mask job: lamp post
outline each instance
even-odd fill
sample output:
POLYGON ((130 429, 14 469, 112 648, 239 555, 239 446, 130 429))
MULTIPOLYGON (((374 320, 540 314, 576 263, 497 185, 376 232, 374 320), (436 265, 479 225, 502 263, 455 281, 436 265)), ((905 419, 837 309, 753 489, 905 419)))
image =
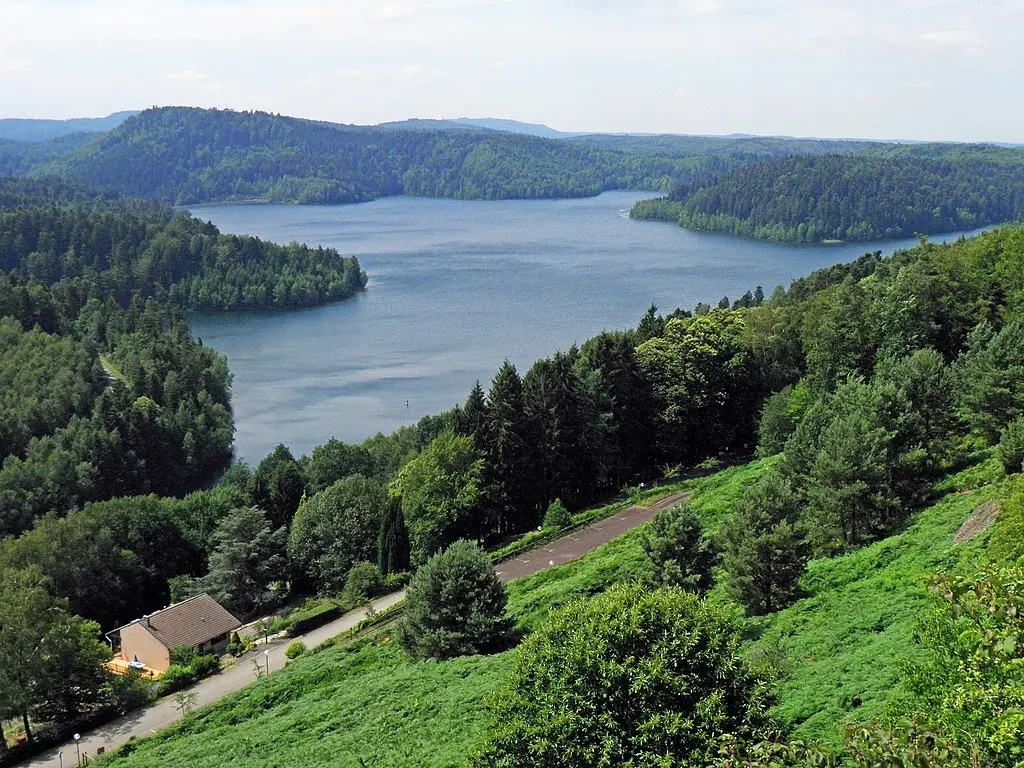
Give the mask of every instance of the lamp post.
POLYGON ((269 675, 270 671, 269 649, 264 652, 265 657, 267 674, 269 675))
POLYGON ((63 752, 64 751, 60 750, 58 752, 58 756, 60 768, 63 768, 63 752))
POLYGON ((73 733, 73 739, 75 743, 77 756, 77 765, 81 767, 81 758, 80 741, 81 737, 79 733, 73 733))

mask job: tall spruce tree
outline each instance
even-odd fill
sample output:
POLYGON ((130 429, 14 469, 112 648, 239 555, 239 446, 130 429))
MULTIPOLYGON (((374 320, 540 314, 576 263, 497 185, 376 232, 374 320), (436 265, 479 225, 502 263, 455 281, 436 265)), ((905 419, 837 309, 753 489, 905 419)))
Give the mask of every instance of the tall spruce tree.
POLYGON ((539 513, 536 507, 537 499, 533 489, 535 455, 525 416, 522 383, 514 365, 506 360, 494 377, 487 398, 483 437, 483 450, 485 461, 482 502, 488 519, 487 530, 498 537, 533 526, 539 513))

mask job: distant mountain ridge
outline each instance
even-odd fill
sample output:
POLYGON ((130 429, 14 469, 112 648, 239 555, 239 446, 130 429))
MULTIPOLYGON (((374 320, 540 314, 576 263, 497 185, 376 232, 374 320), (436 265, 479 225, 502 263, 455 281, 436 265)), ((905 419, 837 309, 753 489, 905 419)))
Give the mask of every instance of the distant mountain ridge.
POLYGON ((89 118, 76 118, 64 120, 49 119, 7 118, 0 119, 0 139, 7 139, 16 141, 41 142, 76 133, 102 133, 112 130, 140 112, 136 110, 116 112, 105 117, 89 118))
POLYGON ((81 148, 33 168, 32 174, 68 176, 130 196, 155 198, 178 204, 247 199, 308 203, 359 203, 392 194, 467 199, 524 199, 592 196, 609 189, 662 189, 729 168, 731 164, 711 158, 664 158, 614 152, 531 136, 466 126, 459 130, 436 130, 433 122, 378 126, 354 126, 321 122, 258 112, 169 107, 148 109, 81 148))

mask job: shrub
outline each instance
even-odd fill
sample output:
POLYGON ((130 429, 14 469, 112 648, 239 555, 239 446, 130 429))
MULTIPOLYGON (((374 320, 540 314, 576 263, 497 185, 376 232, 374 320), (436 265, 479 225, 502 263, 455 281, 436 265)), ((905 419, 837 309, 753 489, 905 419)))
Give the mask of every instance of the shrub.
POLYGON ((559 529, 567 527, 572 524, 572 518, 569 512, 559 499, 555 499, 548 507, 543 522, 543 528, 559 529))
POLYGON ((320 603, 304 608, 291 616, 293 622, 290 632, 294 635, 299 635, 321 626, 333 620, 341 614, 341 610, 338 605, 331 603, 320 603))
POLYGON ((164 696, 182 689, 194 683, 196 679, 189 667, 176 665, 172 664, 164 671, 159 680, 157 691, 158 696, 164 696))
POLYGON ((377 566, 373 563, 364 561, 354 564, 348 573, 345 585, 345 595, 351 600, 358 604, 362 604, 382 593, 384 586, 383 578, 377 566))
POLYGON ((1021 472, 1024 464, 1024 417, 1018 417, 1006 425, 1000 434, 1000 438, 997 449, 997 455, 1007 475, 1021 472))
POLYGON ((216 657, 209 655, 195 655, 187 666, 173 663, 162 675, 157 686, 157 695, 163 696, 180 690, 220 670, 220 664, 216 657))
POLYGON ((277 634, 281 632, 292 630, 295 622, 292 618, 286 618, 278 617, 271 622, 267 630, 269 634, 277 634))
POLYGON ((189 667, 197 681, 220 671, 220 663, 218 657, 211 655, 204 655, 195 657, 189 667))
POLYGON ((650 569, 649 578, 654 586, 677 586, 688 590, 704 592, 712 586, 712 569, 717 558, 715 550, 710 541, 704 536, 700 520, 686 502, 658 512, 652 520, 650 527, 640 541, 650 569))
POLYGON ((246 646, 240 638, 237 632, 233 632, 230 637, 226 650, 227 653, 233 656, 240 656, 245 650, 246 646))
POLYGON ((917 638, 931 651, 928 661, 910 666, 906 687, 918 697, 907 707, 919 722, 954 739, 965 754, 976 753, 981 765, 1003 768, 1015 768, 1024 762, 1024 683, 1020 671, 1024 665, 1024 569, 1018 566, 984 565, 967 573, 932 579, 930 589, 943 603, 917 630, 917 638))
POLYGON ((391 592, 399 590, 407 586, 411 578, 412 573, 408 571, 401 571, 388 574, 384 579, 384 591, 391 592))
POLYGON ((187 667, 200 655, 197 647, 193 646, 177 646, 170 651, 170 664, 176 666, 187 667))
POLYGON ((288 646, 288 647, 285 651, 285 655, 290 661, 302 655, 307 651, 306 645, 300 641, 295 641, 288 646))
POLYGON ((135 670, 130 670, 124 674, 112 676, 109 685, 110 704, 118 713, 123 714, 141 707, 149 703, 153 698, 154 684, 147 678, 143 677, 141 673, 135 670))
POLYGON ((430 559, 416 572, 409 585, 406 598, 405 619, 399 634, 400 643, 413 658, 444 658, 488 652, 499 648, 510 633, 510 622, 503 616, 507 599, 504 586, 498 581, 490 558, 475 544, 461 539, 430 559))
POLYGON ((591 600, 580 599, 559 610, 521 646, 516 668, 494 705, 492 726, 484 743, 469 760, 474 768, 527 765, 587 768, 594 766, 705 766, 712 760, 718 740, 726 734, 760 736, 765 728, 771 698, 766 685, 750 672, 740 656, 741 638, 728 613, 677 587, 648 592, 641 584, 619 585, 591 600))

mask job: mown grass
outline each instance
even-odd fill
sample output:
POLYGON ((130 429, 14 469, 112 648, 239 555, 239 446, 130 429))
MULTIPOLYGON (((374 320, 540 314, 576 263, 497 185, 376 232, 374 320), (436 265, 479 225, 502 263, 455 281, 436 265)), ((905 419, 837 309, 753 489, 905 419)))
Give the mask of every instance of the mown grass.
MULTIPOLYGON (((340 643, 305 657, 153 738, 140 741, 135 752, 112 762, 119 768, 144 768, 174 764, 198 768, 296 766, 462 766, 467 751, 484 734, 488 718, 485 702, 510 671, 515 652, 436 663, 409 663, 385 634, 377 639, 340 643)), ((913 627, 930 606, 920 576, 966 566, 984 555, 985 534, 969 544, 953 546, 952 535, 980 502, 1006 496, 1009 483, 999 481, 975 490, 979 477, 994 478, 989 468, 973 467, 943 482, 941 499, 915 516, 908 528, 881 542, 845 556, 811 563, 803 583, 808 596, 787 610, 761 619, 743 619, 749 655, 788 671, 780 683, 776 717, 799 736, 832 743, 840 740, 842 724, 879 718, 889 701, 898 695, 902 662, 914 654, 913 627)), ((536 628, 553 608, 641 574, 644 567, 639 528, 579 559, 509 584, 509 612, 522 632, 536 628)), ((692 483, 693 505, 712 530, 729 515, 745 489, 771 468, 774 458, 728 469, 692 483)), ((724 590, 718 586, 713 599, 724 599, 724 590)))

